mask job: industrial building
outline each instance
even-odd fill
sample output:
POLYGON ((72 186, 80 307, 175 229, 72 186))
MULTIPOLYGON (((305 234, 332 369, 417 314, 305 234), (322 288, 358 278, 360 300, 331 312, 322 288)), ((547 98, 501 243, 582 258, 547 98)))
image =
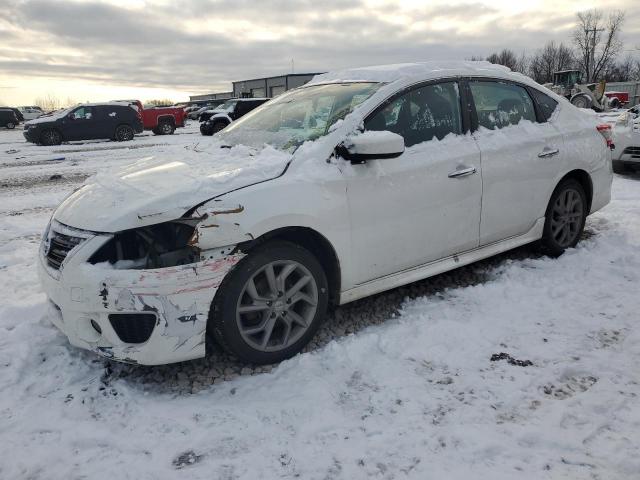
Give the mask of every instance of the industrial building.
POLYGON ((232 92, 215 93, 190 96, 190 101, 193 102, 233 98, 261 98, 265 97, 270 98, 280 95, 286 91, 303 85, 309 82, 317 73, 305 73, 293 74, 294 73, 279 76, 259 78, 232 82, 233 88, 232 92))

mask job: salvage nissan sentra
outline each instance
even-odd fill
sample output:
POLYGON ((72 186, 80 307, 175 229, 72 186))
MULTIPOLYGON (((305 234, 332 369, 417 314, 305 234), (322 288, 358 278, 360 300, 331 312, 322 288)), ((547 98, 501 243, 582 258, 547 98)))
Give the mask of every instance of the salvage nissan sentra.
POLYGON ((605 130, 595 119, 524 76, 484 62, 423 63, 346 70, 317 76, 312 82, 264 104, 204 143, 169 158, 151 157, 112 174, 100 173, 58 206, 44 235, 39 263, 42 282, 50 301, 52 321, 75 345, 116 360, 144 364, 163 364, 202 357, 213 342, 251 363, 273 363, 296 354, 310 341, 331 305, 338 305, 421 279, 536 241, 552 256, 578 244, 587 216, 609 203, 612 178, 611 155, 605 130))

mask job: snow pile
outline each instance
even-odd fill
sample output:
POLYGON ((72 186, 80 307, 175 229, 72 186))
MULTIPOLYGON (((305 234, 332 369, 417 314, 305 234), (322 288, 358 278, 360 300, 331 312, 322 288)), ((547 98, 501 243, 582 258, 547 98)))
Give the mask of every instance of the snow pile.
MULTIPOLYGON (((0 287, 4 293, 0 309, 0 479, 137 479, 300 478, 304 479, 433 478, 452 480, 483 479, 634 479, 640 471, 639 439, 640 357, 640 178, 615 176, 612 204, 588 219, 586 239, 557 260, 532 255, 508 254, 492 268, 487 262, 447 274, 462 286, 441 290, 432 295, 404 301, 400 314, 379 325, 334 341, 320 350, 300 355, 268 372, 200 388, 194 395, 168 393, 167 384, 185 380, 185 366, 146 369, 156 384, 141 384, 134 375, 115 377, 108 362, 71 346, 47 319, 46 301, 37 283, 35 265, 39 238, 55 204, 76 184, 33 183, 28 189, 12 188, 0 192, 0 287), (484 281, 468 282, 469 271, 484 281)), ((371 325, 397 294, 391 292, 342 308, 335 314, 347 324, 371 325)), ((43 148, 39 169, 47 174, 87 172, 104 164, 104 156, 87 150, 58 165, 47 164, 46 155, 58 150, 43 148)), ((33 175, 34 165, 2 152, 3 182, 10 175, 33 175)), ((140 156, 138 150, 118 150, 115 144, 109 161, 123 163, 140 156)), ((184 147, 178 134, 165 145, 149 147, 150 156, 184 147)), ((196 362, 192 375, 200 379, 211 375, 196 362)))

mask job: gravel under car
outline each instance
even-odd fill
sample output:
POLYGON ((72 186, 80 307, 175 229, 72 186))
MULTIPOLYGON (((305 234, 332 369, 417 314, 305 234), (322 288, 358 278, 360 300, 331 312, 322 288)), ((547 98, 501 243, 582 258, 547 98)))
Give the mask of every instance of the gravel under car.
POLYGON ((440 273, 536 241, 554 256, 578 243, 587 216, 609 203, 612 178, 611 151, 594 118, 525 76, 485 62, 428 62, 345 70, 319 75, 306 85, 286 93, 261 106, 181 156, 149 158, 87 184, 64 200, 55 212, 43 237, 40 255, 40 278, 50 300, 52 321, 77 346, 120 361, 144 364, 164 364, 203 357, 214 342, 248 363, 274 363, 295 355, 310 341, 329 308, 440 273))

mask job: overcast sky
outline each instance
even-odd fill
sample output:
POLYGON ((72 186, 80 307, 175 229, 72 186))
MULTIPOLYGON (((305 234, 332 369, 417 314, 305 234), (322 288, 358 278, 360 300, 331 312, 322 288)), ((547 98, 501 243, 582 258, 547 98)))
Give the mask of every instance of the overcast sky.
POLYGON ((230 90, 231 81, 291 72, 293 58, 295 72, 322 71, 353 66, 435 59, 463 59, 475 55, 485 56, 497 49, 508 47, 519 53, 524 50, 531 52, 549 40, 569 42, 577 11, 592 8, 625 10, 627 15, 624 27, 625 52, 639 57, 640 39, 640 0, 541 0, 434 1, 336 0, 108 0, 0 0, 0 99, 2 103, 17 105, 33 103, 34 99, 48 94, 80 101, 97 101, 123 97, 187 99, 189 94, 230 90))

